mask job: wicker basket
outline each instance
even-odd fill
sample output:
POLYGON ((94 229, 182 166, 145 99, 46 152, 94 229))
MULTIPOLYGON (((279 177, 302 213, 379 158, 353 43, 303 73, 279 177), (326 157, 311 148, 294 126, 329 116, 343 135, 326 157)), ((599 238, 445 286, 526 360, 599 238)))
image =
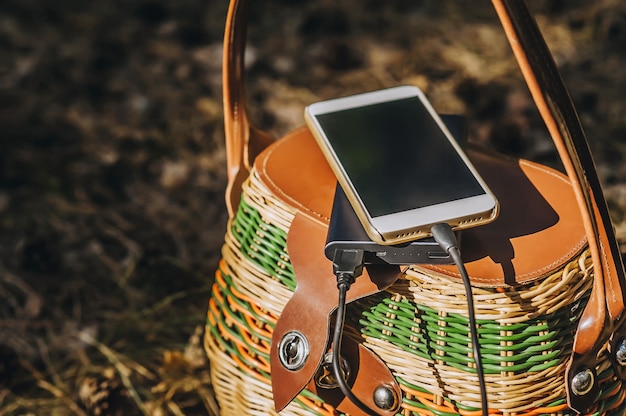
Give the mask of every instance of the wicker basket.
MULTIPOLYGON (((477 319, 477 327, 490 415, 625 415, 626 360, 619 353, 626 352, 625 301, 626 277, 586 140, 568 94, 535 23, 521 0, 492 0, 533 98, 561 157, 567 176, 539 165, 520 161, 516 171, 496 156, 487 168, 488 176, 500 180, 499 194, 482 171, 478 169, 502 204, 502 213, 492 228, 473 240, 484 256, 468 264, 477 319), (513 254, 507 254, 504 284, 483 284, 504 270, 500 260, 489 263, 487 269, 475 265, 499 250, 501 241, 513 254), (591 374, 594 383, 577 385, 579 375, 591 374), (509 184, 514 177, 517 185, 528 184, 524 193, 509 184), (507 205, 501 202, 515 193, 507 205)), ((243 84, 246 12, 250 6, 249 0, 231 0, 224 43, 224 98, 229 183, 226 197, 230 218, 208 311, 205 344, 211 364, 213 384, 223 415, 274 415, 273 383, 287 373, 270 363, 277 349, 271 338, 282 334, 286 315, 303 286, 297 284, 294 267, 301 279, 302 254, 308 257, 311 237, 327 222, 336 180, 305 128, 297 130, 275 143, 248 122, 243 84), (316 231, 298 234, 301 218, 307 217, 318 225, 316 231), (286 250, 289 231, 291 255, 286 250), (295 251, 293 235, 299 236, 295 251)), ((397 414, 435 416, 484 414, 469 327, 465 286, 442 266, 411 266, 402 271, 399 278, 384 290, 368 292, 348 305, 346 333, 366 354, 380 359, 379 371, 385 371, 400 397, 397 414)), ((333 415, 341 413, 311 383, 280 413, 292 415, 333 415)), ((288 400, 278 400, 286 404, 305 384, 284 377, 288 400)), ((317 265, 326 260, 321 256, 307 263, 317 265)))
MULTIPOLYGON (((223 259, 217 272, 207 320, 206 348, 211 359, 214 386, 224 414, 272 414, 273 405, 270 380, 269 351, 272 330, 295 285, 295 279, 285 247, 286 233, 294 215, 264 185, 254 173, 243 186, 244 192, 237 214, 229 225, 223 249, 223 259)), ((349 329, 389 365, 404 394, 401 414, 430 415, 479 415, 480 397, 472 356, 464 288, 460 282, 417 266, 411 266, 391 288, 373 297, 351 304, 349 308, 349 329)), ((560 270, 533 284, 503 289, 473 288, 491 415, 568 415, 563 377, 579 318, 591 290, 592 280, 590 255, 586 250, 575 256, 560 270)), ((598 367, 602 388, 594 415, 625 415, 624 389, 606 358, 598 367)), ((305 389, 281 414, 299 415, 336 414, 333 408, 305 389)))

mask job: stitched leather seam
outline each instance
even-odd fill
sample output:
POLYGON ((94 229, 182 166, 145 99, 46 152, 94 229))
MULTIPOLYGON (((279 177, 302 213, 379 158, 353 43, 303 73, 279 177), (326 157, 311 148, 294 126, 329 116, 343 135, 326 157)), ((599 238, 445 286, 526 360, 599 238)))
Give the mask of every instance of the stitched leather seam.
POLYGON ((519 160, 520 165, 521 165, 535 169, 550 175, 559 180, 571 186, 571 181, 568 176, 567 176, 562 173, 546 167, 545 166, 522 159, 519 160))

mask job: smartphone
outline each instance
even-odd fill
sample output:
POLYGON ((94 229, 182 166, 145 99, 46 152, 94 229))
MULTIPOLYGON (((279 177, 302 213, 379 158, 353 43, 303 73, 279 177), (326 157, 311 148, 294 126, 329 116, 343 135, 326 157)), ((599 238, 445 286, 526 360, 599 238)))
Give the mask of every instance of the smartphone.
MULTIPOLYGON (((449 253, 443 250, 431 236, 405 243, 393 245, 381 245, 371 240, 365 231, 360 221, 355 213, 342 188, 337 183, 333 203, 325 248, 325 255, 329 260, 333 260, 337 249, 362 249, 364 254, 364 264, 381 264, 385 263, 397 265, 418 264, 452 264, 453 260, 449 253)), ((440 117, 457 142, 463 147, 466 142, 467 129, 464 117, 456 114, 444 114, 440 117)), ((462 232, 456 231, 456 239, 460 242, 462 232)))
POLYGON ((431 225, 443 222, 458 230, 486 223, 496 219, 498 212, 498 202, 433 108, 421 90, 413 86, 400 86, 392 88, 314 103, 305 108, 305 120, 368 236, 377 243, 387 245, 403 243, 429 236, 431 225))

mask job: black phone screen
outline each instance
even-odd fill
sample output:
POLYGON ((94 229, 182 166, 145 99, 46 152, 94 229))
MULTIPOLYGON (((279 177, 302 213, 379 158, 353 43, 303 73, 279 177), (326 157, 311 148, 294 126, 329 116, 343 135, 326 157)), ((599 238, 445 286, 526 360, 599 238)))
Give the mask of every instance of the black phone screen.
POLYGON ((315 115, 318 120, 346 173, 370 215, 376 217, 480 195, 485 192, 430 113, 417 96, 402 99, 315 115))

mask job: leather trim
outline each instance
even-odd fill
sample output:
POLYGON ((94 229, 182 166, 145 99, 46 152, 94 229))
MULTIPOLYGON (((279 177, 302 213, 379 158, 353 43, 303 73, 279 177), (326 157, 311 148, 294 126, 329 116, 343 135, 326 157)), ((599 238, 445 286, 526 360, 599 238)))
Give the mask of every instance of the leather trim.
POLYGON ((238 207, 243 182, 248 176, 254 160, 261 151, 275 141, 271 135, 257 129, 249 123, 246 104, 244 76, 244 56, 247 28, 247 17, 250 5, 248 0, 232 0, 229 7, 226 23, 223 46, 222 81, 226 155, 228 180, 225 195, 227 210, 231 219, 238 207))

